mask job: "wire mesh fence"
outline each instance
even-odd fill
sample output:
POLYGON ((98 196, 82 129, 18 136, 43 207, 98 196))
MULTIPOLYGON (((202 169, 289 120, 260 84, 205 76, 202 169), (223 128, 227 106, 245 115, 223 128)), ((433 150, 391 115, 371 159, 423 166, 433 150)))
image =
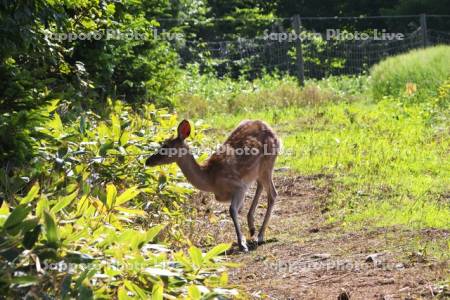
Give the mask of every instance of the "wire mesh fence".
MULTIPOLYGON (((373 65, 386 57, 422 47, 440 44, 450 44, 450 16, 440 15, 409 15, 405 16, 354 17, 323 18, 319 17, 297 17, 265 20, 217 19, 191 23, 192 20, 169 20, 179 26, 182 21, 192 32, 193 39, 186 38, 182 43, 178 41, 174 43, 180 57, 180 63, 185 66, 194 63, 198 64, 201 70, 213 71, 219 76, 229 76, 234 77, 245 76, 251 79, 258 77, 265 73, 277 72, 300 76, 300 68, 306 78, 320 78, 332 75, 352 75, 367 73, 373 65), (300 23, 296 25, 296 18, 300 23)), ((162 20, 162 26, 171 27, 167 20, 162 20)))

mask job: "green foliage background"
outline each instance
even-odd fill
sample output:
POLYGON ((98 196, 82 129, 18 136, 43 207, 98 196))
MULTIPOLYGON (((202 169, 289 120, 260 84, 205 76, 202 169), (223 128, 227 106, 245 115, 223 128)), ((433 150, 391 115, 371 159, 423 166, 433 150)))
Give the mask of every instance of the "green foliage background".
POLYGON ((113 2, 82 1, 3 1, 0 5, 0 25, 2 29, 0 37, 0 137, 2 144, 0 151, 0 159, 1 163, 19 164, 32 156, 32 144, 27 137, 36 135, 33 129, 42 119, 41 106, 53 100, 68 103, 68 110, 102 107, 108 98, 119 98, 130 103, 153 103, 169 106, 177 76, 176 55, 164 41, 153 39, 152 30, 160 25, 154 20, 170 9, 169 1, 135 1, 113 2), (133 31, 145 34, 150 38, 142 39, 77 39, 72 41, 61 34, 78 34, 96 32, 105 34, 107 30, 125 33, 133 31))

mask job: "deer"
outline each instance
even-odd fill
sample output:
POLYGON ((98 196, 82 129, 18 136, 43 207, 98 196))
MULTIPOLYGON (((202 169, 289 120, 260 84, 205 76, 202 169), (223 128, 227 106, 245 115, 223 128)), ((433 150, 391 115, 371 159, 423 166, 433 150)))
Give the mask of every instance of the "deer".
POLYGON ((240 251, 245 252, 249 250, 245 237, 242 233, 238 218, 238 215, 242 208, 247 190, 256 181, 256 190, 247 215, 247 219, 251 240, 257 245, 264 243, 265 232, 269 222, 277 195, 277 191, 273 182, 273 174, 274 166, 280 147, 280 140, 271 128, 265 122, 258 120, 246 120, 241 122, 231 133, 225 141, 203 164, 199 164, 191 153, 185 140, 190 136, 191 128, 189 121, 183 119, 179 124, 177 130, 177 136, 164 141, 158 151, 145 161, 145 165, 151 167, 173 163, 177 164, 188 181, 196 188, 202 191, 214 193, 216 200, 220 202, 230 202, 229 213, 233 222, 240 251), (267 194, 267 207, 263 221, 257 236, 254 216, 263 188, 267 194))

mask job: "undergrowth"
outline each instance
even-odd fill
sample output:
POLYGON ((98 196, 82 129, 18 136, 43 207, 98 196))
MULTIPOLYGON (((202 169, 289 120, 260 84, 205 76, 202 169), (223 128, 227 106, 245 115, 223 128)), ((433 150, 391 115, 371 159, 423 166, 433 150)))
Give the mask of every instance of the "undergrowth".
POLYGON ((229 78, 218 79, 212 74, 200 74, 194 65, 189 70, 185 72, 179 86, 179 92, 174 101, 178 112, 185 117, 194 117, 201 118, 222 113, 230 114, 251 112, 275 108, 283 108, 291 106, 308 105, 320 105, 326 102, 333 102, 355 100, 356 96, 360 97, 362 90, 366 91, 368 78, 364 76, 358 77, 332 77, 322 80, 308 80, 304 88, 299 90, 296 78, 290 76, 266 75, 250 82, 244 78, 236 80, 229 78))
MULTIPOLYGON (((0 294, 9 299, 25 298, 30 299, 132 299, 219 298, 235 296, 238 292, 227 285, 227 263, 217 256, 229 248, 230 244, 221 244, 206 252, 192 245, 187 237, 189 225, 192 221, 192 206, 185 201, 192 190, 182 184, 175 166, 147 169, 142 165, 146 155, 153 152, 158 143, 168 137, 178 122, 175 115, 151 105, 144 105, 137 111, 117 100, 105 106, 102 117, 89 110, 72 121, 63 122, 60 106, 56 101, 47 108, 47 122, 36 130, 40 137, 35 139, 37 154, 26 166, 19 168, 2 168, 0 174, 0 294)), ((202 129, 199 125, 194 143, 202 139, 202 129)))

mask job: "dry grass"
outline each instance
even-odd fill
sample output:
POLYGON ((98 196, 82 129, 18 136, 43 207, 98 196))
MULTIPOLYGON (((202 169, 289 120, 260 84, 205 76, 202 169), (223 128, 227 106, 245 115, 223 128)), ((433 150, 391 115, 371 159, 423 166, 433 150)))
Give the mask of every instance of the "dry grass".
MULTIPOLYGON (((247 93, 246 92, 237 94, 231 93, 229 94, 225 93, 212 99, 196 94, 183 94, 180 98, 178 111, 184 116, 189 118, 196 117, 203 117, 220 112, 232 114, 242 112, 249 112, 294 106, 317 106, 327 102, 336 102, 344 99, 344 96, 331 89, 319 86, 318 84, 312 82, 307 84, 304 88, 300 88, 296 83, 292 82, 281 83, 277 88, 265 89, 261 89, 247 93)), ((347 96, 345 100, 349 100, 347 96)))

